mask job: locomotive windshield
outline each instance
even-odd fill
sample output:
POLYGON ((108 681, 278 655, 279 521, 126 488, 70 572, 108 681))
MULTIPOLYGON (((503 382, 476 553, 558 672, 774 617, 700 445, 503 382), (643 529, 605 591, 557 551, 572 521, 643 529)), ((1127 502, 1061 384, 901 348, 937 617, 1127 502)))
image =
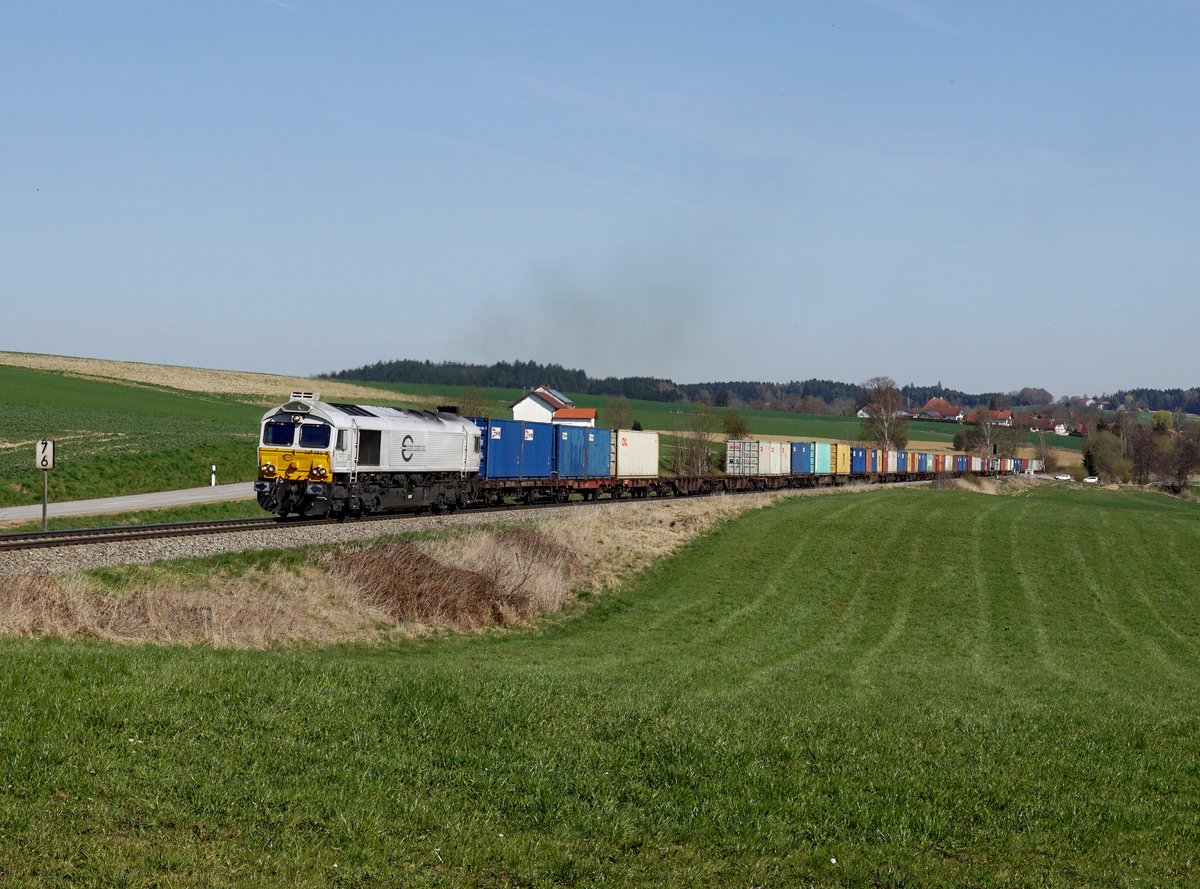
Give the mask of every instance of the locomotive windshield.
POLYGON ((286 447, 292 445, 294 438, 294 425, 290 422, 269 422, 264 426, 263 437, 263 444, 269 446, 279 446, 286 447))
POLYGON ((331 436, 331 428, 326 425, 305 424, 301 426, 299 446, 303 448, 324 449, 329 447, 331 436))

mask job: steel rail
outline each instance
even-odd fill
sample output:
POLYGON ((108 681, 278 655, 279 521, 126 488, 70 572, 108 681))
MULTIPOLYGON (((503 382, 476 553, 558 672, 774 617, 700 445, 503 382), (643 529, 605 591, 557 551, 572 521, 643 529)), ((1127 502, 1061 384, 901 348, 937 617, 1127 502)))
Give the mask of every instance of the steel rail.
MULTIPOLYGON (((345 518, 290 518, 268 517, 101 527, 32 532, 0 533, 0 553, 45 548, 84 545, 94 545, 137 540, 147 540, 301 527, 311 527, 329 524, 356 524, 379 521, 410 520, 450 515, 454 512, 431 513, 423 510, 418 512, 377 513, 345 518)), ((563 507, 597 506, 619 503, 637 503, 677 496, 686 498, 762 493, 776 493, 797 488, 759 489, 748 488, 741 490, 717 490, 676 495, 656 494, 652 496, 523 503, 466 507, 463 511, 472 514, 527 511, 563 507)), ((881 485, 900 486, 926 484, 927 480, 874 482, 881 485)), ((845 486, 836 484, 818 485, 810 489, 840 488, 845 486)))

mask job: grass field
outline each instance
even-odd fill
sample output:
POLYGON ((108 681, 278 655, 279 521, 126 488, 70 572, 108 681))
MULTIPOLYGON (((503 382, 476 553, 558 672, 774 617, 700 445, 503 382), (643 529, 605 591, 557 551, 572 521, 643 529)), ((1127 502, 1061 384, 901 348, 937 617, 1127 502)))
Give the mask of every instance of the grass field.
POLYGON ((458 886, 1193 885, 1200 879, 1200 600, 1200 506, 1155 496, 1045 485, 1016 497, 918 489, 797 499, 740 518, 596 601, 587 613, 524 633, 441 638, 379 647, 247 652, 5 641, 0 742, 0 872, 14 884, 458 886))

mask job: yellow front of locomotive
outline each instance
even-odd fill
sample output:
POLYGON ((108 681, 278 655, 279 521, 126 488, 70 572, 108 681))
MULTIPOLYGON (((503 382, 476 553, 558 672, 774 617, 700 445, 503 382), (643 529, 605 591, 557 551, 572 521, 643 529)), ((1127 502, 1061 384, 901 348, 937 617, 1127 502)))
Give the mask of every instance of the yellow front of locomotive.
POLYGON ((294 400, 265 416, 262 422, 258 454, 258 475, 254 488, 262 508, 285 516, 289 514, 315 515, 328 513, 332 483, 332 451, 334 431, 329 422, 318 414, 315 404, 294 400))

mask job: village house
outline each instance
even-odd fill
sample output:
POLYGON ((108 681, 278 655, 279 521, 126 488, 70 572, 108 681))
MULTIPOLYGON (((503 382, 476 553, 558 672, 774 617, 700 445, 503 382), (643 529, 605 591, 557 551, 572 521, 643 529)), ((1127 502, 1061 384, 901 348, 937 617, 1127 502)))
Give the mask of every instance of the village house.
POLYGON ((567 425, 594 427, 597 419, 597 412, 595 408, 577 408, 574 402, 558 391, 546 386, 539 386, 511 406, 514 420, 520 420, 536 422, 552 422, 567 425))
POLYGON ((938 397, 933 397, 915 414, 915 419, 961 423, 965 419, 961 407, 949 404, 945 399, 938 397))
MULTIPOLYGON (((990 425, 998 426, 1011 427, 1014 421, 1013 411, 1009 410, 997 410, 991 412, 990 425)), ((979 422, 979 412, 973 412, 965 417, 965 421, 970 424, 975 424, 979 422)))

